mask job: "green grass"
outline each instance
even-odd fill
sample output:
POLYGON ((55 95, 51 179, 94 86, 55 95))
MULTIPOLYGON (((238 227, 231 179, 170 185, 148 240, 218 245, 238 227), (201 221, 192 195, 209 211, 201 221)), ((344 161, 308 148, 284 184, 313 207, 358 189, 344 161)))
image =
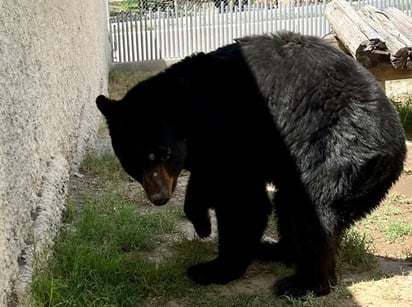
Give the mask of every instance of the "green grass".
MULTIPOLYGON (((180 232, 179 226, 183 219, 181 204, 171 205, 160 208, 152 208, 141 204, 144 194, 139 185, 132 182, 122 169, 117 159, 111 154, 87 157, 82 166, 83 181, 68 199, 64 219, 64 226, 47 263, 39 259, 34 271, 32 287, 32 301, 30 306, 175 306, 242 307, 257 306, 343 306, 355 304, 347 287, 340 283, 330 295, 318 299, 310 295, 300 301, 289 298, 279 299, 272 294, 272 290, 262 289, 261 293, 232 291, 238 282, 223 286, 200 287, 191 282, 186 276, 185 271, 190 265, 212 259, 216 254, 216 241, 187 240, 180 232), (133 194, 128 189, 128 185, 139 191, 133 194)), ((345 234, 338 260, 338 271, 363 272, 374 269, 376 263, 370 238, 352 229, 345 234)), ((119 69, 111 71, 109 94, 112 99, 120 99, 129 88, 154 74, 119 69)), ((374 213, 361 223, 377 223, 392 238, 412 234, 407 224, 389 222, 389 218, 401 213, 395 207, 387 207, 389 211, 382 214, 374 213)), ((411 99, 405 103, 394 103, 400 115, 407 134, 412 135, 411 110, 411 99)), ((291 270, 280 265, 260 263, 258 269, 273 274, 273 280, 290 274, 291 270)), ((272 218, 269 226, 276 228, 272 218)))
POLYGON ((400 116, 402 124, 405 130, 406 136, 408 140, 412 140, 412 97, 408 97, 410 98, 406 100, 401 102, 394 102, 394 105, 400 116))
POLYGON ((164 210, 157 212, 136 212, 135 204, 125 202, 117 195, 108 195, 93 198, 89 195, 84 198, 82 214, 65 220, 67 224, 56 243, 54 250, 54 255, 47 267, 36 272, 33 284, 34 306, 134 306, 145 298, 149 289, 153 292, 164 291, 169 288, 169 282, 175 280, 183 280, 181 265, 174 262, 168 262, 163 265, 147 260, 144 253, 155 252, 158 244, 162 244, 163 236, 176 232, 177 214, 176 210, 164 210))
POLYGON ((132 2, 134 2, 134 6, 137 6, 138 1, 136 0, 109 0, 109 4, 110 14, 111 16, 116 15, 121 12, 128 11, 132 8, 133 4, 132 2))
POLYGON ((373 212, 367 218, 362 220, 359 224, 365 226, 365 227, 375 225, 383 234, 390 243, 394 243, 395 241, 404 237, 412 235, 412 219, 408 218, 409 210, 408 212, 396 205, 408 205, 412 203, 411 198, 407 196, 393 193, 388 195, 380 209, 373 212))
POLYGON ((91 155, 87 156, 84 160, 81 167, 81 172, 84 172, 92 176, 98 176, 100 181, 101 180, 106 182, 110 181, 118 184, 118 181, 124 181, 128 179, 128 176, 121 167, 119 160, 111 153, 105 153, 97 159, 91 155))
POLYGON ((398 239, 402 238, 403 237, 412 235, 412 223, 408 223, 399 221, 392 221, 384 227, 384 232, 386 236, 390 242, 394 242, 398 239))
POLYGON ((118 100, 122 98, 126 92, 138 83, 154 75, 154 72, 144 72, 131 69, 123 68, 117 68, 119 69, 114 69, 110 71, 109 78, 109 94, 110 98, 118 100))
MULTIPOLYGON (((88 188, 76 191, 75 197, 69 196, 64 222, 64 226, 56 242, 51 256, 46 264, 39 258, 33 275, 31 307, 48 306, 159 306, 163 305, 224 307, 232 306, 329 306, 331 301, 343 303, 349 295, 345 287, 338 287, 330 296, 322 298, 314 298, 309 295, 305 300, 279 299, 271 293, 264 292, 260 295, 249 293, 230 293, 233 285, 204 287, 196 285, 185 276, 186 268, 193 264, 210 260, 216 255, 216 244, 214 240, 209 241, 189 240, 183 237, 178 227, 182 221, 183 215, 181 206, 172 205, 159 208, 145 207, 125 198, 116 188, 102 192, 100 185, 95 185, 95 190, 88 188)), ((112 180, 114 184, 123 185, 125 178, 117 161, 112 157, 104 155, 100 157, 88 157, 82 167, 82 173, 93 180, 112 180)), ((259 265, 259 270, 273 274, 273 280, 290 274, 291 270, 279 265, 268 263, 259 265)), ((352 237, 351 244, 345 242, 346 257, 344 261, 353 260, 355 256, 361 258, 363 245, 352 237), (357 253, 349 253, 348 250, 357 248, 357 253)))
POLYGON ((339 262, 343 265, 355 267, 357 271, 366 271, 372 269, 376 263, 376 259, 373 255, 372 239, 368 237, 364 234, 358 232, 353 228, 345 233, 339 252, 339 262))
MULTIPOLYGON (((260 295, 244 293, 230 294, 232 285, 203 287, 194 284, 185 275, 186 268, 193 264, 210 260, 216 255, 216 244, 214 240, 209 241, 189 240, 183 237, 178 227, 183 220, 181 204, 170 205, 160 208, 156 208, 142 205, 124 195, 125 191, 119 187, 130 181, 123 171, 117 159, 111 155, 103 155, 99 157, 88 156, 81 167, 83 189, 79 188, 68 198, 64 220, 64 226, 55 244, 52 254, 47 264, 39 258, 33 277, 31 306, 156 306, 166 305, 191 306, 246 306, 336 306, 344 304, 349 295, 346 287, 338 286, 331 295, 321 298, 308 297, 303 300, 279 299, 271 293, 264 292, 260 295), (85 178, 95 183, 90 186, 85 185, 85 178), (106 182, 111 182, 108 189, 106 182)), ((371 266, 369 240, 354 232, 349 232, 345 237, 339 259, 343 266, 351 265, 362 271, 371 266)), ((258 269, 273 274, 273 282, 291 273, 291 270, 281 265, 260 263, 258 269)))

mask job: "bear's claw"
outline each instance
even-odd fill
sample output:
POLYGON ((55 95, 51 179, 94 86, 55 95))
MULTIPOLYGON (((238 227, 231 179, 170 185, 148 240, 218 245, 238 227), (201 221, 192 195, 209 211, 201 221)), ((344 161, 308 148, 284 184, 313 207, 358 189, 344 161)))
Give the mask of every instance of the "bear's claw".
POLYGON ((287 296, 297 298, 302 298, 310 292, 317 296, 321 296, 329 294, 331 290, 328 282, 315 284, 311 283, 306 283, 302 280, 296 275, 288 277, 278 280, 275 284, 275 294, 279 296, 287 296))

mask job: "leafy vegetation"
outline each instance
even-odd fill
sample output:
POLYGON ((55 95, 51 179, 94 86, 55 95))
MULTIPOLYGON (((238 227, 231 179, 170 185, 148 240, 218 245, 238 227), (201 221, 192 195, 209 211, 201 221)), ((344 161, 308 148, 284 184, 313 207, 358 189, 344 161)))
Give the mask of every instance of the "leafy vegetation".
POLYGON ((136 0, 122 0, 121 3, 121 8, 125 11, 138 10, 140 1, 136 0))

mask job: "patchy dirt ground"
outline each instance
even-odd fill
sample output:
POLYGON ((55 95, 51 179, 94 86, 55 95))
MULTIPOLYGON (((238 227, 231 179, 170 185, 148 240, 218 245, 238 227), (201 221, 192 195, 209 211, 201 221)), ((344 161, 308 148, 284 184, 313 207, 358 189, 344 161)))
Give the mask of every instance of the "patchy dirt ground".
MULTIPOLYGON (((377 260, 376 267, 372 270, 360 273, 348 272, 343 268, 339 269, 341 284, 347 287, 350 294, 341 306, 369 306, 384 307, 388 306, 412 307, 412 235, 401 236, 393 241, 388 240, 382 225, 393 219, 400 223, 412 226, 412 144, 408 144, 409 153, 404 173, 398 182, 391 190, 386 200, 372 216, 382 219, 388 219, 381 221, 371 221, 367 223, 362 223, 356 228, 359 232, 363 233, 372 240, 373 252, 377 260)), ((273 273, 268 272, 265 267, 255 263, 248 271, 245 277, 229 286, 224 287, 223 292, 248 293, 262 294, 262 291, 270 293, 274 278, 273 273)), ((319 304, 323 306, 330 306, 327 301, 319 304)))
MULTIPOLYGON (((344 281, 349 283, 358 279, 359 281, 348 287, 354 299, 360 306, 412 306, 412 235, 406 235, 392 241, 388 239, 382 228, 382 224, 378 221, 375 223, 370 223, 359 226, 359 230, 369 235, 373 240, 374 255, 378 257, 378 273, 381 277, 377 278, 373 276, 360 276, 354 275, 350 276, 342 275, 344 281)), ((383 213, 382 218, 386 217, 397 221, 406 225, 412 225, 412 144, 408 142, 408 156, 403 175, 398 182, 392 189, 386 200, 378 210, 383 213)))
MULTIPOLYGON (((372 240, 373 252, 377 260, 376 266, 373 270, 359 273, 348 271, 343 268, 339 269, 341 284, 347 287, 350 294, 341 306, 366 306, 387 307, 391 306, 406 307, 412 307, 412 235, 401 236, 393 241, 389 240, 383 228, 391 219, 406 225, 412 225, 412 144, 408 143, 408 150, 409 154, 405 166, 405 171, 397 184, 393 187, 385 201, 372 216, 383 221, 373 220, 367 223, 361 223, 357 226, 357 230, 364 234, 372 240)), ((262 291, 270 293, 274 277, 264 266, 255 263, 248 271, 245 277, 239 281, 223 288, 222 292, 262 294, 262 291)), ((323 306, 332 306, 326 301, 319 304, 323 306)))
MULTIPOLYGON (((343 267, 339 268, 340 287, 345 289, 344 298, 340 295, 338 304, 336 305, 336 294, 331 294, 329 299, 309 304, 309 306, 376 306, 382 307, 391 306, 408 307, 412 306, 412 234, 410 233, 389 240, 385 229, 393 221, 412 227, 412 143, 408 143, 408 156, 403 175, 390 192, 386 200, 367 220, 360 223, 356 226, 358 232, 363 233, 372 241, 373 253, 377 262, 372 270, 360 272, 343 267)), ((248 270, 244 278, 224 286, 213 286, 214 292, 232 296, 238 294, 264 295, 272 293, 272 288, 275 278, 279 277, 274 275, 270 265, 256 262, 248 270)), ((135 183, 130 180, 125 186, 126 195, 135 201, 140 197, 141 206, 149 208, 150 206, 147 200, 143 199, 136 190, 141 188, 135 183)), ((188 174, 184 173, 179 180, 176 192, 171 202, 177 202, 181 203, 184 199, 185 187, 187 182, 188 174)), ((81 184, 90 187, 96 186, 97 177, 91 179, 83 177, 75 179, 72 185, 76 191, 81 184)), ((195 233, 190 223, 186 222, 181 225, 181 230, 189 239, 195 237, 195 233)), ((106 152, 111 149, 106 136, 98 142, 97 153, 106 152)))

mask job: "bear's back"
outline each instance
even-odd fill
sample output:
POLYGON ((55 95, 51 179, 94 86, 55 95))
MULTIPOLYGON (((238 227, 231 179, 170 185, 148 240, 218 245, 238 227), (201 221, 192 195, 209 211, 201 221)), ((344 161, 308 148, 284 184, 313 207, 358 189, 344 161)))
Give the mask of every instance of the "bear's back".
MULTIPOLYGON (((290 155, 294 160, 301 179, 314 199, 326 198, 325 202, 330 203, 329 195, 337 198, 347 194, 368 163, 378 156, 393 155, 395 151, 404 152, 404 134, 397 113, 373 76, 364 68, 347 55, 318 38, 286 32, 272 35, 252 37, 239 40, 242 54, 267 104, 268 109, 285 143, 290 155), (332 178, 341 178, 342 185, 332 178)), ((397 163, 403 159, 400 154, 397 163)))

